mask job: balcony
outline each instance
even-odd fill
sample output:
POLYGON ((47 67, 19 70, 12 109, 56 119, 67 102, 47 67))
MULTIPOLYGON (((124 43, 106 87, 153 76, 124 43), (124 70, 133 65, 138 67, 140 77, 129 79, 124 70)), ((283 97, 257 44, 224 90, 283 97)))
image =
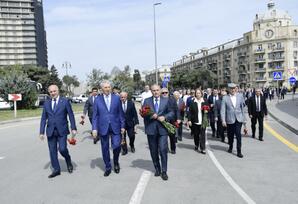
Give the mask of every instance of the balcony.
POLYGON ((237 54, 239 58, 244 57, 246 57, 246 53, 239 53, 237 54))
POLYGON ((274 62, 284 61, 285 59, 285 57, 281 56, 280 57, 276 57, 269 59, 269 61, 274 62))
POLYGON ((266 69, 264 68, 257 68, 256 67, 255 72, 262 73, 266 72, 266 69))
POLYGON ((239 83, 243 83, 247 82, 247 79, 245 78, 239 78, 238 81, 239 83))
POLYGON ((266 59, 262 58, 256 58, 255 61, 256 64, 261 63, 266 63, 266 59))
POLYGON ((256 54, 260 54, 265 53, 265 49, 256 49, 254 53, 256 54))
POLYGON ((267 81, 265 77, 257 77, 256 80, 258 82, 267 81))
POLYGON ((274 47, 271 52, 283 52, 284 51, 284 47, 274 47))

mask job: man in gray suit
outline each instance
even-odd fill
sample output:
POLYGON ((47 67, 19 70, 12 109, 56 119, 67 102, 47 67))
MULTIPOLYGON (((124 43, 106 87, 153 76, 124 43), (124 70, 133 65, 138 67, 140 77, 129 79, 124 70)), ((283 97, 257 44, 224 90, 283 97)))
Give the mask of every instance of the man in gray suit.
MULTIPOLYGON (((84 120, 86 116, 86 115, 88 111, 88 115, 91 126, 92 124, 93 109, 93 105, 95 100, 98 95, 98 88, 94 87, 93 89, 92 87, 92 91, 91 94, 86 102, 84 106, 83 115, 81 117, 82 119, 81 124, 84 124, 84 120)), ((97 137, 93 139, 93 143, 96 144, 99 140, 99 136, 97 136, 97 137)))
POLYGON ((236 91, 236 84, 232 83, 231 82, 228 86, 230 90, 230 94, 227 95, 223 97, 221 105, 221 110, 220 110, 222 122, 223 127, 227 127, 229 146, 228 153, 232 153, 234 137, 234 135, 236 135, 237 143, 237 156, 240 158, 244 157, 243 156, 241 152, 241 130, 242 124, 246 125, 246 119, 244 113, 245 101, 242 94, 237 94, 236 91))
POLYGON ((174 119, 175 113, 172 107, 169 102, 169 98, 163 97, 159 95, 161 95, 160 86, 158 85, 152 85, 151 88, 152 94, 153 96, 144 100, 142 107, 150 107, 151 112, 153 112, 152 116, 144 116, 145 131, 148 141, 151 157, 156 171, 154 176, 160 176, 164 180, 168 180, 167 169, 167 160, 168 142, 167 137, 168 139, 168 133, 166 129, 161 122, 165 121, 170 121, 174 119), (159 155, 160 153, 161 161, 161 165, 160 162, 159 155))

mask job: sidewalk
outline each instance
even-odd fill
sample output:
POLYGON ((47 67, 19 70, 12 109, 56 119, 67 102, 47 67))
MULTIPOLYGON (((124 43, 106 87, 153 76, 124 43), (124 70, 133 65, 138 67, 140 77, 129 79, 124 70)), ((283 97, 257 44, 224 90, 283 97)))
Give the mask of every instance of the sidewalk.
POLYGON ((279 104, 276 97, 273 101, 271 101, 267 100, 267 105, 269 114, 276 120, 291 131, 298 135, 298 95, 297 93, 294 97, 294 101, 292 94, 287 94, 289 95, 286 95, 284 100, 279 100, 279 104))

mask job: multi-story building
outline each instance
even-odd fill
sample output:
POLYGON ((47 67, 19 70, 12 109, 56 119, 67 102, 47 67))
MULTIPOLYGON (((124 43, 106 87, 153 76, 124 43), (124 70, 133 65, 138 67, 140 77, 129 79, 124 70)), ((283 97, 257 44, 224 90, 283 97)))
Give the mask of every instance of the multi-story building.
POLYGON ((263 14, 256 14, 253 26, 253 30, 243 34, 243 37, 219 45, 210 49, 204 48, 194 53, 184 56, 179 60, 173 63, 172 72, 184 71, 194 69, 199 69, 203 68, 208 69, 217 75, 217 79, 218 85, 225 85, 229 82, 233 82, 237 83, 242 87, 254 87, 273 86, 277 83, 273 78, 273 72, 282 72, 282 78, 281 83, 286 86, 290 86, 288 78, 293 77, 298 78, 298 26, 293 24, 292 19, 287 12, 275 8, 275 3, 271 0, 268 4, 268 10, 263 14))
POLYGON ((48 65, 46 35, 44 23, 42 0, 1 0, 0 3, 0 66, 15 65, 15 64, 26 65, 35 65, 43 67, 48 67, 48 65))
MULTIPOLYGON (((165 77, 168 78, 170 78, 171 74, 171 65, 162 65, 161 67, 157 69, 158 81, 160 85, 163 80, 164 82, 165 77)), ((154 68, 154 70, 147 72, 145 78, 146 84, 151 85, 156 83, 156 71, 154 68)))

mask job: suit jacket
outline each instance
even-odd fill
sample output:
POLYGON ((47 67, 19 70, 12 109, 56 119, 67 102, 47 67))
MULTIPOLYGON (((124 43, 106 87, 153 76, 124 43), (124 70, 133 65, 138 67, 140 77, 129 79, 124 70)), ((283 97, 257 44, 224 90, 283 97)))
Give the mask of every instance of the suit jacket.
MULTIPOLYGON (((196 101, 192 101, 192 103, 190 105, 189 109, 188 120, 192 122, 192 124, 198 123, 198 105, 196 101)), ((208 102, 204 101, 205 102, 202 102, 201 106, 207 105, 208 106, 209 106, 208 102)), ((202 120, 203 118, 206 113, 203 112, 205 111, 201 111, 202 116, 202 120)))
MULTIPOLYGON (((149 135, 155 135, 159 134, 160 135, 168 135, 168 133, 167 131, 159 121, 147 116, 148 117, 144 117, 145 131, 146 134, 149 135)), ((169 102, 169 98, 166 98, 161 96, 160 99, 158 114, 158 116, 164 116, 166 119, 166 121, 170 121, 174 119, 175 115, 174 111, 169 102)), ((152 112, 154 112, 154 101, 153 103, 154 97, 150 97, 150 98, 145 99, 142 107, 147 106, 149 106, 152 112)))
POLYGON ((46 135, 50 138, 53 134, 54 129, 56 128, 60 136, 65 136, 69 134, 70 134, 69 128, 68 125, 67 114, 68 116, 70 121, 71 127, 72 130, 76 130, 76 127, 74 115, 71 106, 70 102, 65 98, 60 96, 56 108, 55 113, 52 109, 52 100, 50 99, 46 100, 43 107, 43 110, 41 118, 40 127, 40 134, 44 134, 45 132, 45 126, 46 128, 46 135))
MULTIPOLYGON (((89 96, 87 101, 86 102, 84 106, 83 114, 86 115, 88 111, 88 117, 91 118, 92 118, 93 114, 93 106, 94 104, 92 96, 89 96)), ((96 95, 95 97, 97 97, 96 95)))
POLYGON ((177 120, 180 119, 178 120, 183 120, 184 118, 185 113, 185 109, 186 107, 184 102, 182 98, 179 98, 178 101, 178 104, 176 100, 176 103, 178 107, 176 114, 177 116, 177 120))
MULTIPOLYGON (((214 100, 214 96, 213 94, 209 96, 207 101, 209 105, 210 104, 211 105, 212 104, 214 105, 213 107, 210 106, 210 110, 208 114, 210 122, 215 122, 215 115, 214 108, 215 105, 214 102, 213 98, 214 100)), ((219 98, 219 96, 216 97, 219 98)))
POLYGON ((236 120, 241 123, 245 123, 246 122, 246 118, 244 112, 245 102, 244 98, 242 94, 236 94, 236 107, 234 107, 231 100, 230 95, 227 95, 223 97, 221 105, 221 116, 222 122, 226 122, 228 124, 233 124, 237 121, 236 120))
POLYGON ((139 122, 137 112, 135 106, 135 105, 131 100, 127 100, 127 105, 125 115, 125 126, 126 130, 128 128, 132 128, 136 125, 140 123, 139 122))
MULTIPOLYGON (((256 96, 254 96, 249 99, 248 107, 248 111, 249 115, 251 115, 255 117, 257 113, 256 110, 256 96)), ((264 96, 260 96, 260 98, 261 112, 262 116, 267 115, 267 108, 266 101, 264 96)))
POLYGON ((110 111, 108 109, 105 102, 104 97, 105 96, 101 95, 97 96, 94 102, 93 109, 92 126, 92 130, 97 130, 100 135, 103 136, 108 134, 109 129, 109 125, 111 125, 112 130, 114 134, 121 134, 121 128, 125 128, 125 119, 119 95, 111 94, 110 111))

